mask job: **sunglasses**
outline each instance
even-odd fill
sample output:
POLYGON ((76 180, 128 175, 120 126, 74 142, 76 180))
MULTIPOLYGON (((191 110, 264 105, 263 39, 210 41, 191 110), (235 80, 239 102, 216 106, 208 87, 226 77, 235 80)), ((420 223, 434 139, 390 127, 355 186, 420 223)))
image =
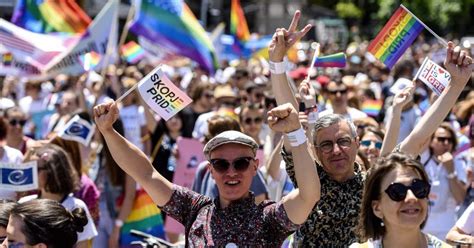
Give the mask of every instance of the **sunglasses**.
POLYGON ((342 94, 346 94, 347 93, 347 89, 344 89, 340 90, 329 90, 327 91, 331 94, 337 95, 335 94, 340 93, 342 96, 342 94))
POLYGON ((16 126, 18 123, 20 126, 24 126, 25 125, 27 121, 25 120, 21 120, 13 119, 9 121, 9 124, 12 126, 16 126))
POLYGON ((229 168, 231 164, 234 168, 235 170, 239 172, 243 172, 247 170, 250 164, 250 160, 251 161, 255 159, 251 157, 239 157, 231 162, 231 163, 227 160, 223 159, 212 159, 209 161, 210 163, 217 172, 222 173, 226 172, 229 168))
POLYGON ((452 138, 448 137, 436 137, 437 141, 441 143, 446 143, 446 140, 448 143, 452 143, 452 138))
POLYGON ((380 150, 382 147, 382 142, 369 140, 362 140, 360 143, 361 145, 366 147, 370 147, 370 146, 373 142, 375 147, 376 148, 380 150))
POLYGON ((403 201, 406 197, 408 190, 411 190, 415 196, 419 199, 422 199, 427 198, 430 192, 430 187, 431 187, 429 183, 423 180, 419 179, 414 179, 411 185, 407 186, 401 183, 392 183, 385 191, 390 198, 394 201, 398 202, 403 201))
MULTIPOLYGON (((318 148, 323 152, 326 153, 332 152, 334 147, 334 142, 332 141, 325 141, 315 147, 318 148)), ((341 138, 336 141, 336 143, 341 149, 350 147, 351 143, 352 143, 352 139, 348 137, 344 137, 346 138, 341 138)))
POLYGON ((212 98, 215 96, 213 94, 207 93, 203 95, 207 98, 212 98))
POLYGON ((261 117, 257 117, 255 118, 245 118, 244 121, 245 124, 250 125, 252 122, 256 124, 260 124, 262 122, 262 118, 261 117))
POLYGON ((256 93, 255 96, 257 99, 261 99, 266 96, 262 93, 256 93))

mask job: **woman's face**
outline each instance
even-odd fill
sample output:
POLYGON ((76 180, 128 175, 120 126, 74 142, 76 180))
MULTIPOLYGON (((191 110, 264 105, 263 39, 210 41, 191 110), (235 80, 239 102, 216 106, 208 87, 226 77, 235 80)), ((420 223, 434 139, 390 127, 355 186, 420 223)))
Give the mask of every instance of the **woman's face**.
POLYGON ((243 128, 244 133, 252 137, 258 137, 262 127, 263 117, 263 110, 261 109, 244 109, 242 114, 241 117, 241 124, 243 128))
POLYGON ((434 155, 438 156, 444 154, 444 153, 452 151, 453 146, 451 133, 446 130, 446 129, 439 127, 434 134, 433 138, 431 142, 431 147, 433 150, 434 155))
POLYGON ((359 148, 361 152, 365 155, 371 164, 374 164, 377 159, 378 159, 380 152, 380 151, 382 144, 382 140, 380 137, 369 131, 365 133, 361 140, 359 148))
POLYGON ((182 126, 182 122, 180 118, 176 116, 175 116, 171 118, 166 122, 166 125, 169 131, 172 132, 179 132, 181 130, 182 126))
POLYGON ((414 170, 410 168, 397 168, 386 175, 381 184, 381 196, 379 200, 372 201, 372 208, 375 215, 383 220, 385 227, 387 231, 408 230, 413 229, 418 231, 420 230, 420 226, 426 218, 428 207, 428 201, 427 197, 419 199, 415 196, 412 189, 408 190, 404 199, 400 201, 393 201, 386 192, 387 188, 393 183, 400 183, 406 186, 412 186, 414 178, 421 180, 421 176, 414 170))
POLYGON ((8 135, 13 137, 17 137, 19 138, 23 137, 23 128, 26 123, 26 118, 24 114, 19 112, 15 112, 10 114, 7 121, 8 121, 8 135))
POLYGON ((11 216, 10 217, 9 222, 6 231, 6 233, 7 239, 2 243, 7 247, 21 248, 26 247, 36 247, 37 245, 33 246, 27 245, 26 242, 26 238, 22 231, 21 231, 23 223, 21 219, 17 217, 11 216))

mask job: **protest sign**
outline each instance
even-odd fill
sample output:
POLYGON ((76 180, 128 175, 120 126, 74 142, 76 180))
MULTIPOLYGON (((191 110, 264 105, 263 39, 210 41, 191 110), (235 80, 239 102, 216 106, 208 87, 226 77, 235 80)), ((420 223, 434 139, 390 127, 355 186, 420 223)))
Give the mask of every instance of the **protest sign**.
POLYGON ((414 79, 420 79, 424 83, 439 96, 447 86, 451 80, 451 76, 450 73, 440 66, 438 65, 427 57, 426 57, 416 75, 414 79))
POLYGON ((26 163, 21 164, 5 163, 0 163, 0 178, 1 180, 0 185, 0 189, 6 190, 23 191, 33 190, 38 188, 38 184, 37 161, 31 161, 26 163))
POLYGON ((64 127, 58 134, 58 136, 64 139, 69 140, 77 141, 85 146, 88 146, 91 139, 92 139, 95 129, 95 125, 94 125, 83 119, 78 115, 76 115, 68 121, 64 127))
POLYGON ((139 92, 144 101, 158 114, 167 121, 173 116, 193 101, 175 85, 168 78, 159 66, 155 69, 139 82, 138 86, 139 92))
MULTIPOLYGON (((173 183, 191 189, 195 174, 197 168, 200 163, 205 160, 203 150, 204 145, 200 142, 198 140, 186 138, 179 138, 177 141, 177 146, 179 150, 179 157, 176 161, 175 173, 174 174, 173 183)), ((184 233, 184 227, 180 223, 173 219, 168 217, 165 224, 165 229, 167 232, 178 233, 184 233)))

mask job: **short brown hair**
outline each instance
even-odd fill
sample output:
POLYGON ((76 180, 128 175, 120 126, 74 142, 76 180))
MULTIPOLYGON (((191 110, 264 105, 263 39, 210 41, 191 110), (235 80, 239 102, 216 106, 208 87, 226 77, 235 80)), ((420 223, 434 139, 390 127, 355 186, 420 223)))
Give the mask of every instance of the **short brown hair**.
MULTIPOLYGON (((450 152, 454 152, 457 148, 457 144, 458 144, 456 133, 453 128, 452 128, 450 123, 446 122, 442 122, 438 127, 439 128, 445 129, 446 131, 450 133, 451 137, 451 139, 452 147, 450 152)), ((431 137, 431 141, 434 139, 435 135, 435 133, 433 133, 433 135, 431 137)), ((431 150, 431 145, 430 148, 431 150)))
MULTIPOLYGON (((383 191, 381 188, 382 181, 390 172, 398 168, 402 168, 411 169, 418 173, 424 181, 429 182, 428 177, 423 167, 419 161, 405 154, 396 152, 388 155, 388 156, 380 158, 372 168, 368 171, 364 189, 358 226, 357 228, 359 236, 361 242, 365 242, 368 238, 375 239, 383 237, 385 233, 385 228, 381 226, 382 220, 375 215, 372 208, 372 202, 375 200, 380 200, 383 191)), ((425 225, 426 219, 420 226, 420 230, 425 225)))
POLYGON ((205 141, 206 143, 215 136, 225 131, 232 130, 238 131, 242 131, 241 127, 238 121, 228 116, 218 115, 213 115, 208 121, 208 133, 205 137, 205 141))

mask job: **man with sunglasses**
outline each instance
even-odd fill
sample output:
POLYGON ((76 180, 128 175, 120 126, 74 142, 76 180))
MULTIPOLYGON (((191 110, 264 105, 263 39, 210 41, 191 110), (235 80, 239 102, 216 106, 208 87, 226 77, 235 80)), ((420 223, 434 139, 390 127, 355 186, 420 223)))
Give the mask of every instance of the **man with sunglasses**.
POLYGON ((249 189, 252 178, 257 173, 258 159, 254 158, 258 146, 254 140, 241 132, 227 131, 216 136, 207 143, 204 149, 205 155, 209 162, 209 168, 219 190, 219 197, 214 199, 204 196, 185 188, 171 183, 158 173, 152 166, 146 155, 114 130, 112 125, 118 117, 118 109, 115 102, 99 105, 94 108, 94 115, 97 126, 104 137, 114 159, 122 169, 144 187, 155 203, 165 212, 180 222, 185 226, 186 240, 186 246, 199 247, 234 247, 238 246, 249 247, 264 246, 275 247, 280 246, 285 238, 307 219, 307 217, 320 195, 320 187, 318 175, 307 146, 307 140, 298 118, 298 112, 289 104, 278 107, 268 112, 270 126, 276 131, 286 133, 291 141, 295 164, 295 176, 299 186, 299 190, 294 190, 277 203, 266 201, 258 205, 254 203, 253 194, 249 189))
POLYGON ((367 117, 367 114, 357 109, 348 106, 348 87, 341 81, 331 81, 327 86, 326 91, 328 95, 328 99, 329 99, 331 108, 326 109, 319 114, 320 116, 324 116, 328 114, 339 114, 351 120, 353 120, 367 117))

